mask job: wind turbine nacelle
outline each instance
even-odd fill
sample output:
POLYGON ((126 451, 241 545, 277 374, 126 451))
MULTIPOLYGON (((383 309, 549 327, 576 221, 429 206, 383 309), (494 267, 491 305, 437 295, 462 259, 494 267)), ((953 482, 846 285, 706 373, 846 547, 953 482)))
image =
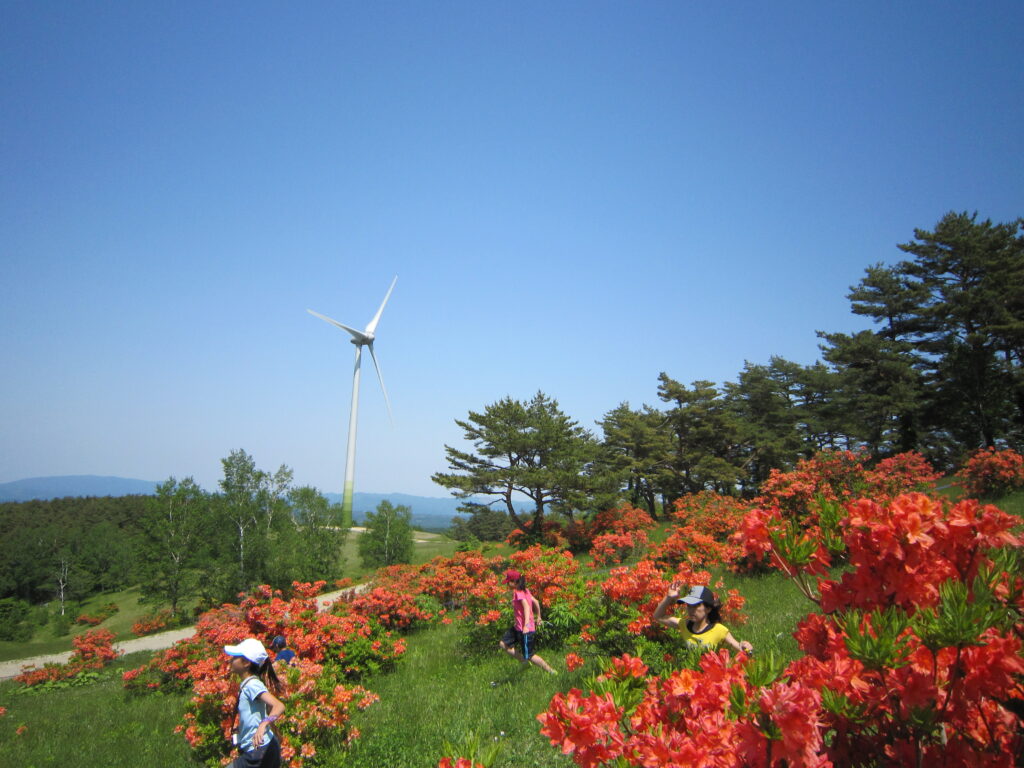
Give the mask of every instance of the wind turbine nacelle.
POLYGON ((358 347, 372 344, 375 338, 373 334, 364 334, 359 337, 354 336, 350 339, 350 343, 358 347))

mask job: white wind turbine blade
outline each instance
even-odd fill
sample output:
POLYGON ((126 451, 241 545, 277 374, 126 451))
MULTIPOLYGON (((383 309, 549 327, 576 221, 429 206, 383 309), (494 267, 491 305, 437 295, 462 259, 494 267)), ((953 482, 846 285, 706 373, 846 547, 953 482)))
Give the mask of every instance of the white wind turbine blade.
POLYGON ((377 312, 365 329, 364 334, 372 336, 375 332, 375 330, 383 311, 397 281, 397 274, 393 280, 377 312))
POLYGON ((389 415, 389 419, 393 426, 393 417, 387 392, 383 380, 381 372, 373 347, 373 342, 367 345, 370 352, 384 396, 389 415))
POLYGON ((350 333, 356 340, 365 343, 367 339, 364 332, 356 330, 338 322, 326 316, 307 308, 307 312, 350 333))

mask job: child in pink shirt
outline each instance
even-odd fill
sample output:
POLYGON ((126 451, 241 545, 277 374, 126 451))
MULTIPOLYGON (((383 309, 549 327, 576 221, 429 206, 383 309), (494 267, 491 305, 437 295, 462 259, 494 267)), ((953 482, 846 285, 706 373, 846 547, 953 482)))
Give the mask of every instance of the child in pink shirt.
POLYGON ((539 604, 526 587, 525 578, 517 570, 507 570, 505 576, 504 583, 513 586, 513 595, 514 625, 508 629, 499 644, 502 650, 524 663, 528 661, 540 667, 552 675, 556 673, 540 656, 533 652, 535 634, 537 626, 542 623, 539 604))

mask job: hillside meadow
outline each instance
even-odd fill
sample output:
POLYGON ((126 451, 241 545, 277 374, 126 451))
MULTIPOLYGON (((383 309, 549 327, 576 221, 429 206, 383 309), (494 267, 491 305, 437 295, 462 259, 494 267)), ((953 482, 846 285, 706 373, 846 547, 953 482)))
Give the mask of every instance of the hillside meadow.
POLYGON ((847 458, 823 457, 777 479, 752 506, 710 493, 683 500, 659 522, 628 506, 598 516, 584 537, 589 547, 570 555, 566 539, 516 550, 503 546, 480 552, 452 552, 454 543, 428 537, 417 544, 419 564, 379 569, 366 593, 311 619, 317 585, 296 585, 292 595, 259 589, 239 604, 205 614, 194 637, 166 653, 121 659, 71 679, 28 688, 11 681, 0 684, 0 759, 11 765, 215 765, 228 754, 221 733, 234 705, 219 646, 245 637, 286 633, 302 661, 288 672, 290 696, 281 734, 293 766, 602 766, 608 765, 826 766, 934 764, 1012 766, 1021 756, 1021 722, 1014 708, 1022 700, 1020 523, 1024 492, 1001 495, 993 507, 964 499, 956 487, 935 491, 935 477, 912 460, 868 472, 847 458), (753 642, 755 654, 697 653, 652 621, 652 612, 674 580, 710 585, 726 603, 722 617, 737 638, 753 642), (507 658, 495 645, 511 616, 501 575, 508 566, 521 571, 544 606, 546 623, 539 633, 539 652, 559 671, 553 677, 507 658))
MULTIPOLYGON (((55 617, 59 609, 56 601, 34 608, 44 614, 38 622, 31 637, 23 641, 0 641, 0 662, 72 651, 72 639, 88 630, 88 625, 73 623, 78 614, 97 615, 104 606, 115 604, 119 610, 98 625, 113 632, 117 641, 129 640, 137 636, 131 632, 133 624, 161 607, 145 600, 138 586, 89 596, 69 609, 66 633, 55 634, 55 617)), ((441 534, 416 530, 414 534, 414 555, 411 562, 418 564, 426 562, 438 556, 451 556, 458 543, 441 534)), ((343 568, 340 576, 358 583, 372 577, 374 571, 361 565, 357 547, 357 534, 346 538, 342 553, 343 568)), ((189 615, 197 602, 194 598, 184 602, 181 608, 189 615)))

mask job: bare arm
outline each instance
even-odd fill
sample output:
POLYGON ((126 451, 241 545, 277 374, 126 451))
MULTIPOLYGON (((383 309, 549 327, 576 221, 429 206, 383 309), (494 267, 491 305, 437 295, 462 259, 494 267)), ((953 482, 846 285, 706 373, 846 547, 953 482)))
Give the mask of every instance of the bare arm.
POLYGON ((680 583, 672 582, 666 595, 658 605, 653 614, 652 618, 658 623, 664 626, 672 628, 678 627, 680 622, 679 618, 666 616, 666 612, 669 606, 674 604, 678 599, 681 587, 680 583))
POLYGON ((738 652, 743 651, 752 654, 753 648, 752 644, 747 641, 737 641, 730 632, 725 636, 724 641, 728 645, 734 650, 738 652))
POLYGON ((534 614, 536 618, 536 622, 538 625, 544 622, 541 616, 541 606, 538 600, 531 594, 531 598, 534 614))
POLYGON ((524 632, 526 627, 530 627, 533 622, 533 606, 531 600, 521 599, 520 601, 524 608, 524 613, 523 617, 524 625, 524 632))
POLYGON ((269 726, 271 720, 276 720, 285 712, 285 705, 276 697, 268 691, 263 691, 258 698, 264 702, 268 707, 267 718, 260 723, 253 737, 253 744, 254 748, 260 747, 264 742, 266 730, 269 726))

